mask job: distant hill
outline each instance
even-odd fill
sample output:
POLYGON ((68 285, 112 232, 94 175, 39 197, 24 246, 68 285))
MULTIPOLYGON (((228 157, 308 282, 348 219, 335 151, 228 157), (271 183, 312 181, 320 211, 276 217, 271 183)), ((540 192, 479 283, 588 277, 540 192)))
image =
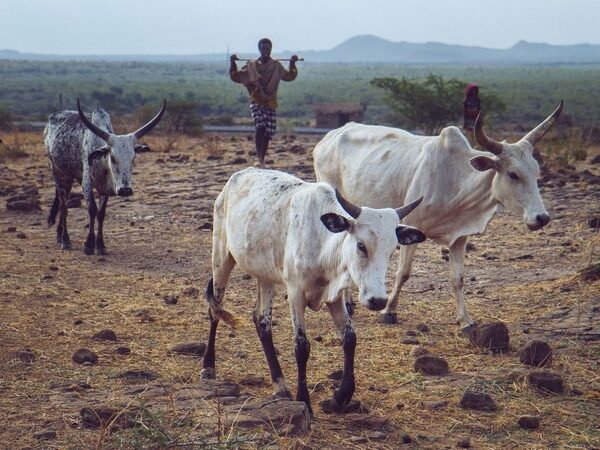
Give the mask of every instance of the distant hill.
MULTIPOLYGON (((435 42, 420 43, 394 42, 371 35, 363 35, 350 38, 330 50, 318 51, 310 50, 284 51, 280 56, 288 56, 295 52, 305 58, 307 62, 338 63, 395 63, 417 65, 427 64, 460 65, 516 65, 539 64, 549 65, 562 64, 600 64, 600 45, 585 44, 569 45, 555 45, 522 41, 507 49, 495 49, 471 46, 453 45, 435 42)), ((19 60, 76 61, 96 61, 100 60, 115 61, 189 62, 227 62, 227 54, 167 55, 55 55, 22 53, 11 50, 0 50, 0 59, 19 60)))

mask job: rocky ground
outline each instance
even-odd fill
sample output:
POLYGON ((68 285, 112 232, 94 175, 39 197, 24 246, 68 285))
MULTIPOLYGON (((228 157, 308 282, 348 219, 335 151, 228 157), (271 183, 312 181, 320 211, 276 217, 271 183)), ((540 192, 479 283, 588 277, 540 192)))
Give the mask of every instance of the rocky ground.
MULTIPOLYGON (((231 173, 254 163, 248 136, 225 136, 174 140, 158 137, 148 139, 154 151, 137 156, 132 198, 110 198, 105 226, 106 256, 86 256, 83 252, 88 212, 78 196, 73 196, 69 219, 73 251, 61 251, 55 241, 55 231, 46 227, 46 216, 53 197, 53 183, 38 133, 21 137, 28 157, 0 159, 0 340, 1 441, 10 448, 196 448, 399 448, 600 448, 600 298, 599 281, 600 169, 592 150, 587 160, 568 167, 550 161, 540 184, 552 221, 543 231, 528 232, 520 219, 501 212, 491 224, 486 235, 471 238, 466 261, 468 311, 482 324, 490 324, 491 335, 467 338, 453 321, 455 308, 448 279, 447 251, 428 241, 420 247, 399 310, 400 324, 393 326, 381 324, 377 315, 357 308, 355 319, 358 341, 356 356, 357 401, 347 414, 326 414, 319 404, 332 396, 344 356, 327 312, 308 313, 307 328, 313 346, 307 372, 316 416, 310 420, 302 403, 272 399, 268 371, 251 319, 256 283, 236 270, 228 288, 227 305, 247 322, 237 330, 220 327, 217 343, 217 382, 200 382, 199 374, 208 325, 203 293, 209 277, 212 203, 231 173), (497 351, 489 351, 490 342, 498 343, 497 351)), ((267 166, 313 180, 311 151, 318 138, 283 134, 273 142, 267 166)), ((291 325, 284 290, 279 289, 274 338, 288 383, 295 388, 295 363, 291 325)))

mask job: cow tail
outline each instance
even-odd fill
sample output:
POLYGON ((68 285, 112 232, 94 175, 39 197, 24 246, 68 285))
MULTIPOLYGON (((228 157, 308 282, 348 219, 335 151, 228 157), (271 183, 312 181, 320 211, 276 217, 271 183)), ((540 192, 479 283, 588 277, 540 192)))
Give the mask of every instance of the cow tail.
POLYGON ((213 280, 212 276, 208 283, 206 291, 206 298, 209 305, 211 315, 218 320, 222 320, 229 325, 234 328, 238 326, 241 321, 231 313, 223 308, 220 302, 215 299, 214 294, 213 280))
POLYGON ((51 227, 55 224, 56 218, 58 212, 59 206, 59 200, 57 192, 55 190, 55 196, 47 218, 48 226, 51 227))

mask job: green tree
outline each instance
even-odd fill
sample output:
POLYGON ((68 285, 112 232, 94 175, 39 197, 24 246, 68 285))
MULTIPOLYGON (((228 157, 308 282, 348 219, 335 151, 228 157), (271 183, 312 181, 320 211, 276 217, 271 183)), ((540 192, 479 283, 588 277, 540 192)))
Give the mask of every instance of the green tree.
POLYGON ((11 112, 6 109, 0 106, 0 130, 9 131, 12 129, 13 122, 13 118, 11 112))
MULTIPOLYGON (((429 135, 437 133, 441 128, 449 124, 458 122, 463 115, 463 104, 464 90, 468 83, 454 78, 446 80, 440 75, 430 74, 424 79, 409 79, 405 77, 400 79, 388 77, 371 79, 371 84, 386 91, 384 100, 393 112, 392 121, 397 125, 413 129, 419 128, 429 135)), ((487 92, 480 95, 481 100, 486 112, 500 113, 505 110, 505 105, 499 97, 492 93, 487 92)))

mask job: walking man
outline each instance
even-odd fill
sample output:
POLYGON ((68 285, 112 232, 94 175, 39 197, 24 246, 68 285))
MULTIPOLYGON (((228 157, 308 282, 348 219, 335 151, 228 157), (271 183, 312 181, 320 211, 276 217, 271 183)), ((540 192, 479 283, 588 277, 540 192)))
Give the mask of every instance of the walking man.
POLYGON ((277 91, 280 81, 292 81, 296 78, 298 73, 296 65, 297 55, 293 55, 290 59, 288 71, 281 63, 271 58, 272 42, 266 37, 257 42, 260 56, 257 60, 251 60, 239 70, 236 65, 237 55, 233 54, 230 58, 230 77, 232 81, 243 84, 247 88, 250 95, 250 110, 255 123, 255 145, 260 164, 263 164, 269 143, 275 134, 276 126, 277 91))

